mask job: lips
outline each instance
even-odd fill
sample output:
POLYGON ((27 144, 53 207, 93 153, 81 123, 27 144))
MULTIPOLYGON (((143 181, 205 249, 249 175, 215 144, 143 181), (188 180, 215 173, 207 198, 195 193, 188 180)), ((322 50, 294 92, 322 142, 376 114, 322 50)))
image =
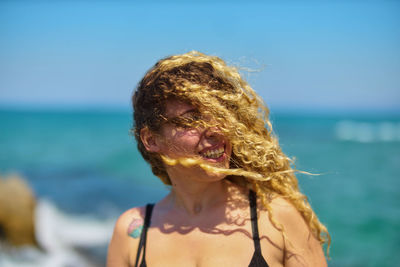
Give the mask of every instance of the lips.
POLYGON ((225 145, 223 144, 219 144, 219 145, 203 149, 203 150, 198 153, 204 158, 209 159, 219 160, 225 153, 225 145))

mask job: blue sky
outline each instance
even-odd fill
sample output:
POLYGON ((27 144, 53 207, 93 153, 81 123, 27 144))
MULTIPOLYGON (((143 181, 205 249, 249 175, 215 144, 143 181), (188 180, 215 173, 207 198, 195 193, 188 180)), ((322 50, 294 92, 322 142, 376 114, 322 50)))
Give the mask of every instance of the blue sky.
POLYGON ((159 59, 168 55, 195 50, 219 56, 231 64, 259 71, 242 73, 271 108, 291 110, 400 110, 400 1, 280 1, 252 2, 245 4, 241 1, 207 1, 199 3, 181 1, 134 3, 127 1, 71 1, 0 1, 0 106, 35 107, 85 107, 128 108, 132 90, 145 72, 159 59))

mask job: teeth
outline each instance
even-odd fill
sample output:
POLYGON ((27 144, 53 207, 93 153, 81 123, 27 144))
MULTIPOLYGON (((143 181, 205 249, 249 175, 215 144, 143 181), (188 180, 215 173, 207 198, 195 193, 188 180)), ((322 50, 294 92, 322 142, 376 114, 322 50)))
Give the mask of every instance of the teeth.
POLYGON ((209 158, 217 158, 221 157, 224 152, 224 147, 220 147, 220 148, 213 150, 209 150, 202 154, 204 157, 209 158))

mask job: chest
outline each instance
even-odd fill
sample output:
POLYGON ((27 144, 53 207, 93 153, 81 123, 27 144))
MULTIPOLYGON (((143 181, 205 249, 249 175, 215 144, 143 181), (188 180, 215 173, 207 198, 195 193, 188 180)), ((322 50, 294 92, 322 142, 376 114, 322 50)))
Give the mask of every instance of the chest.
MULTIPOLYGON (((255 251, 255 246, 253 238, 253 231, 250 219, 239 224, 219 225, 211 228, 193 227, 166 228, 156 227, 150 227, 147 234, 145 258, 148 267, 165 266, 197 266, 201 267, 222 266, 248 266, 252 258, 255 251)), ((268 233, 260 233, 261 245, 261 254, 270 266, 282 266, 282 262, 283 254, 277 243, 274 233, 266 231, 268 233)), ((265 231, 264 226, 261 230, 265 231)))

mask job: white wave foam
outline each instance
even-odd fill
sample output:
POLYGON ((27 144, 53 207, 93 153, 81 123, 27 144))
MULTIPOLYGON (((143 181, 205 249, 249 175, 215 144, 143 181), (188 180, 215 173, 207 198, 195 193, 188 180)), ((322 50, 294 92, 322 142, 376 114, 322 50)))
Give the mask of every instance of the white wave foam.
POLYGON ((55 250, 61 247, 82 246, 95 246, 105 244, 110 240, 112 233, 114 222, 112 221, 106 221, 104 222, 91 218, 66 215, 57 209, 51 202, 44 200, 40 200, 35 211, 35 232, 39 243, 47 250, 55 250))
POLYGON ((62 213, 56 206, 49 201, 45 200, 39 200, 35 209, 35 232, 38 242, 43 249, 42 251, 34 247, 29 247, 0 249, 0 267, 32 267, 36 266, 47 267, 64 267, 68 266, 81 267, 93 267, 97 265, 92 259, 79 252, 79 248, 87 248, 105 246, 109 241, 112 234, 114 223, 113 221, 101 221, 91 218, 80 216, 73 216, 62 213))
POLYGON ((96 267, 96 265, 89 260, 72 250, 68 249, 61 250, 56 253, 50 253, 42 251, 37 248, 33 247, 24 247, 22 248, 9 248, 5 251, 1 250, 0 253, 0 266, 3 267, 67 267, 71 266, 76 267, 96 267))
POLYGON ((337 123, 335 128, 335 132, 336 136, 339 140, 361 142, 361 143, 380 142, 389 142, 400 141, 400 122, 388 122, 386 121, 374 123, 352 121, 344 120, 337 123))

